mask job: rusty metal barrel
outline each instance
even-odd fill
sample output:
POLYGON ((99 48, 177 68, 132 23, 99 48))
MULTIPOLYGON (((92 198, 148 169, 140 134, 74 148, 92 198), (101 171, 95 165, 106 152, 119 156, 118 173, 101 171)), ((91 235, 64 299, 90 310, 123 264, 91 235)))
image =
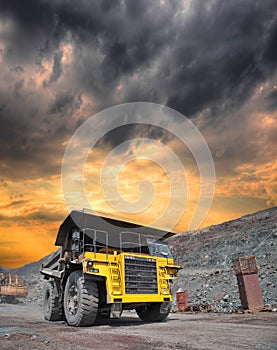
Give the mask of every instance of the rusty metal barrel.
POLYGON ((187 290, 183 291, 184 290, 180 290, 176 292, 176 304, 179 312, 180 311, 184 311, 188 308, 189 304, 189 294, 187 290))
POLYGON ((257 261, 255 256, 244 256, 233 260, 233 269, 236 276, 239 289, 240 298, 243 309, 258 310, 264 308, 264 303, 258 277, 258 266, 257 261))

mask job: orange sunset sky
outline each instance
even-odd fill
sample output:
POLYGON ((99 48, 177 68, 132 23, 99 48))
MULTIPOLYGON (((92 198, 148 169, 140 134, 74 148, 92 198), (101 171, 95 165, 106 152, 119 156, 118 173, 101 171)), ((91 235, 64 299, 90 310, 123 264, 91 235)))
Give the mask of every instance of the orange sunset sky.
MULTIPOLYGON (((277 115, 277 27, 275 2, 241 1, 137 1, 77 1, 52 1, 32 0, 27 3, 13 0, 0 3, 0 187, 1 191, 0 216, 0 266, 17 267, 40 259, 56 249, 54 243, 58 227, 68 213, 64 202, 61 184, 61 165, 67 144, 78 127, 92 115, 108 107, 122 103, 146 101, 165 105, 183 114, 196 125, 204 137, 212 153, 216 174, 216 185, 213 203, 201 227, 220 223, 253 212, 277 205, 276 119, 277 115)), ((122 127, 103 137, 89 155, 84 171, 86 193, 94 209, 117 216, 117 211, 106 201, 101 188, 100 176, 105 157, 123 141, 147 138, 157 141, 152 145, 137 140, 113 155, 108 181, 112 180, 114 168, 123 164, 118 181, 118 190, 126 201, 134 202, 140 198, 139 183, 144 180, 151 182, 155 191, 153 199, 147 191, 140 193, 153 202, 140 214, 119 213, 121 217, 147 224, 166 211, 170 194, 168 173, 152 160, 162 156, 170 168, 171 159, 161 152, 159 143, 167 146, 176 154, 185 168, 189 191, 187 201, 181 196, 174 198, 174 206, 184 209, 184 214, 174 228, 177 233, 187 230, 199 197, 200 179, 195 161, 185 145, 173 135, 156 127, 136 126, 126 128, 122 127), (125 164, 124 160, 132 152, 134 160, 125 164), (147 158, 136 157, 143 151, 147 158)))

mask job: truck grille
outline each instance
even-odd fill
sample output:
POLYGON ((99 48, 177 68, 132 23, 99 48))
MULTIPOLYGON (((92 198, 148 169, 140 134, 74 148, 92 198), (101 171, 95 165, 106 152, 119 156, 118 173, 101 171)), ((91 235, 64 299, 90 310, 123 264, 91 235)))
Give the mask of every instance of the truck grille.
POLYGON ((155 294, 158 292, 157 279, 156 264, 156 260, 151 258, 134 257, 130 256, 125 256, 125 294, 155 294))

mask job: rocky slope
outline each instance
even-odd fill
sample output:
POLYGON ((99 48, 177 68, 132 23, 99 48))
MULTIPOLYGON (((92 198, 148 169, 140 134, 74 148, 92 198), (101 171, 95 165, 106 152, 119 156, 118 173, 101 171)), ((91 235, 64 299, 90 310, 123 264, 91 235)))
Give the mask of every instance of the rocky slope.
MULTIPOLYGON (((187 232, 171 237, 168 241, 171 247, 176 262, 184 267, 179 274, 179 278, 173 286, 174 295, 179 288, 189 291, 189 297, 191 305, 211 305, 214 311, 228 311, 240 308, 240 303, 236 278, 232 269, 232 260, 240 256, 251 255, 256 255, 260 267, 259 276, 265 304, 273 305, 277 303, 276 287, 277 257, 276 253, 277 237, 277 206, 263 211, 248 215, 238 219, 194 231, 187 232)), ((6 272, 19 275, 21 281, 29 284, 29 293, 26 299, 20 300, 25 303, 42 304, 43 287, 45 282, 39 272, 41 264, 47 257, 39 261, 23 266, 17 269, 5 269, 6 272)))
POLYGON ((190 304, 211 304, 215 310, 226 311, 239 308, 241 304, 240 302, 236 278, 232 269, 232 260, 238 257, 243 256, 255 255, 257 259, 260 269, 258 274, 265 304, 272 305, 277 303, 276 287, 277 257, 276 251, 277 245, 277 207, 244 216, 238 219, 194 231, 186 232, 173 237, 168 240, 177 263, 185 268, 180 271, 178 280, 174 285, 173 290, 176 291, 180 288, 189 291, 190 304))

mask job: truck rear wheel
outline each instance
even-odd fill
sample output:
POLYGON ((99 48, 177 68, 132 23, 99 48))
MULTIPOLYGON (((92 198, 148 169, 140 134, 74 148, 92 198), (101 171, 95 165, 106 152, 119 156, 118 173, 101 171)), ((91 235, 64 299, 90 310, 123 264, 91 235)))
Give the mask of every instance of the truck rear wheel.
POLYGON ((136 309, 136 311, 138 315, 143 321, 150 322, 157 322, 162 321, 167 318, 171 308, 171 303, 169 302, 152 302, 154 303, 149 303, 149 304, 136 309))
POLYGON ((48 281, 45 287, 43 303, 43 306, 44 318, 49 321, 59 321, 63 319, 63 314, 62 305, 60 301, 58 289, 57 282, 53 281, 48 281))
POLYGON ((98 310, 98 304, 99 300, 97 283, 94 281, 89 281, 85 279, 81 271, 73 271, 69 276, 66 283, 64 297, 64 311, 66 320, 69 326, 88 326, 93 325, 96 319, 97 314, 98 310))

